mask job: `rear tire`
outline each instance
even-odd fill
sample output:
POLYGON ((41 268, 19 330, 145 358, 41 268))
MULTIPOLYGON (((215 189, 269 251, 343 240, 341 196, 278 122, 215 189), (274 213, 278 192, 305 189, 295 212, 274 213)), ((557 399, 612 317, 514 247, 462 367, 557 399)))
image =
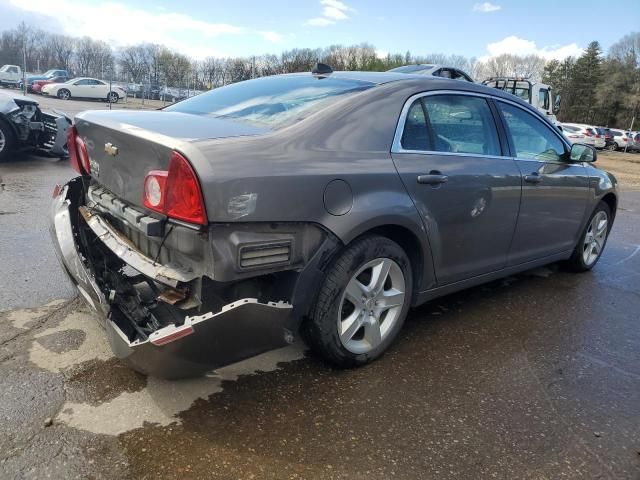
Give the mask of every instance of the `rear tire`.
POLYGON ((15 148, 16 144, 16 140, 14 132, 10 124, 2 118, 0 118, 0 162, 5 161, 15 148))
POLYGON ((313 351, 330 363, 341 368, 348 368, 366 364, 381 356, 393 341, 402 327, 410 306, 413 286, 411 265, 408 256, 400 246, 386 237, 368 236, 356 241, 337 257, 328 270, 310 315, 301 330, 304 338, 313 351))
POLYGON ((609 207, 605 202, 601 201, 597 205, 588 221, 586 226, 582 233, 571 257, 568 262, 569 269, 575 272, 583 272, 591 270, 598 262, 605 248, 609 233, 609 228, 611 224, 611 212, 609 207))

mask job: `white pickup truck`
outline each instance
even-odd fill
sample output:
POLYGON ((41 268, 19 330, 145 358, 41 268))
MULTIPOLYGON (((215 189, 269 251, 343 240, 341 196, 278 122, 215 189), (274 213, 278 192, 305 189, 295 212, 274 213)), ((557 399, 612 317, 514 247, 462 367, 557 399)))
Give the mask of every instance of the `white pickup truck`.
POLYGON ((7 87, 22 88, 23 76, 22 71, 20 67, 16 65, 5 65, 0 68, 0 86, 7 87))

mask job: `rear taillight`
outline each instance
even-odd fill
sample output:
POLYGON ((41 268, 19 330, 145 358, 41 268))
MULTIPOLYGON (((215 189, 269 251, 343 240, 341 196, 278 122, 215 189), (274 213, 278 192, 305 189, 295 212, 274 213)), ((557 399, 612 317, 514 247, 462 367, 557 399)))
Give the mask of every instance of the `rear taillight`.
POLYGON ((89 157, 85 142, 82 139, 77 133, 75 126, 71 126, 67 131, 67 145, 72 168, 82 175, 90 175, 90 168, 89 157))
POLYGON ((166 215, 171 218, 201 225, 208 223, 200 185, 195 173, 187 159, 178 152, 173 152, 171 157, 168 171, 150 171, 145 178, 143 203, 148 208, 166 215))

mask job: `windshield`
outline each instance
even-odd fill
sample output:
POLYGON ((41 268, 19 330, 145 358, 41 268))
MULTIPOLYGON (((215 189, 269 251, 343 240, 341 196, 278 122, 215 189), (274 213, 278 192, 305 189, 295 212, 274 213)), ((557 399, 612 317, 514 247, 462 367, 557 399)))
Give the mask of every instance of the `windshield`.
POLYGON ((324 108, 341 98, 371 88, 374 84, 369 82, 328 77, 322 78, 309 75, 291 75, 266 77, 237 83, 218 88, 211 91, 186 100, 166 108, 167 111, 196 114, 237 120, 258 126, 265 126, 271 128, 279 128, 296 122, 324 108))
POLYGON ((50 77, 54 75, 55 75, 56 71, 57 70, 49 70, 42 75, 46 77, 50 77))
POLYGON ((4 72, 9 71, 7 70, 11 67, 8 65, 6 65, 1 68, 0 67, 0 72, 4 72))

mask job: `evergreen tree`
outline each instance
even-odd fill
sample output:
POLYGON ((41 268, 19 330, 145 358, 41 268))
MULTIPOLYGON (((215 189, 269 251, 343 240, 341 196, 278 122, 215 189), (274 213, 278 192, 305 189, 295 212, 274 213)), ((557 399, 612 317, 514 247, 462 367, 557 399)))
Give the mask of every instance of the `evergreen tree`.
POLYGON ((597 41, 592 41, 583 54, 576 61, 571 76, 570 87, 572 99, 567 112, 572 121, 583 123, 593 123, 596 114, 597 102, 597 97, 596 93, 603 79, 602 70, 602 66, 601 47, 597 41))

